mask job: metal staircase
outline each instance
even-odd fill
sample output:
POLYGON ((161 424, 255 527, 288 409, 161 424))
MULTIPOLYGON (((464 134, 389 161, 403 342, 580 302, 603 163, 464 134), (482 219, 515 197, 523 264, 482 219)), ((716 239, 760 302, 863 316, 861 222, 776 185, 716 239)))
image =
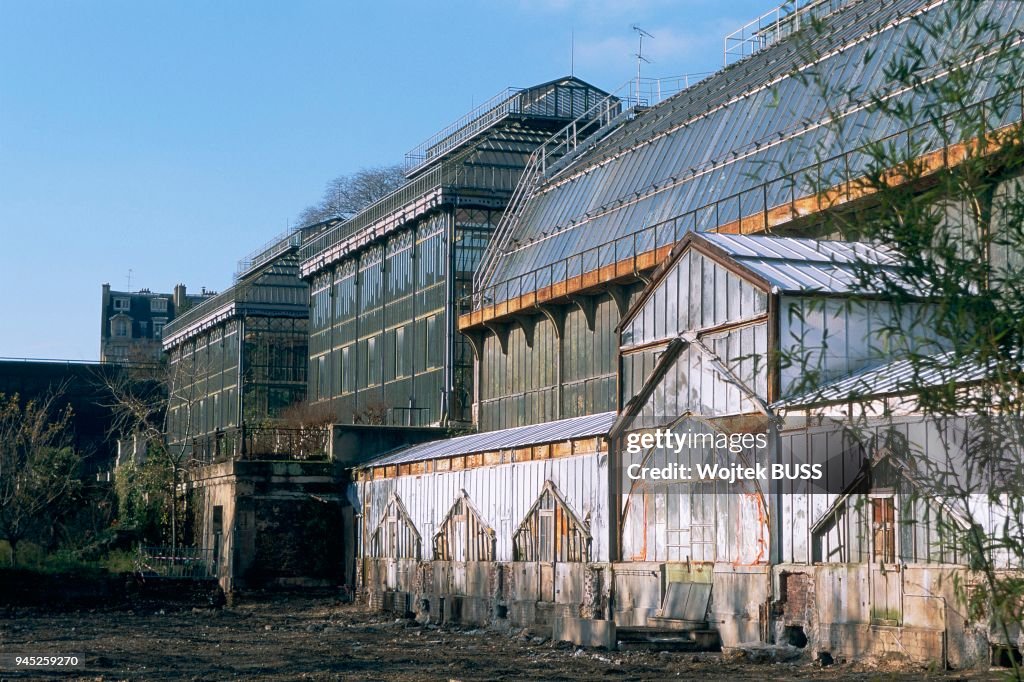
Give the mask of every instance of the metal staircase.
MULTIPOLYGON (((559 161, 574 156, 582 141, 593 143, 635 115, 635 107, 630 108, 628 101, 614 94, 610 94, 571 122, 546 141, 531 154, 503 215, 482 258, 474 277, 474 290, 480 290, 495 270, 500 255, 507 246, 521 218, 530 197, 544 179, 566 166, 559 161)), ((632 86, 632 80, 616 92, 632 86)))
POLYGON ((607 135, 655 104, 689 87, 707 76, 711 72, 658 79, 631 79, 576 118, 537 148, 530 156, 523 173, 474 275, 474 292, 482 291, 496 269, 501 256, 507 249, 531 197, 544 181, 568 168, 607 135))

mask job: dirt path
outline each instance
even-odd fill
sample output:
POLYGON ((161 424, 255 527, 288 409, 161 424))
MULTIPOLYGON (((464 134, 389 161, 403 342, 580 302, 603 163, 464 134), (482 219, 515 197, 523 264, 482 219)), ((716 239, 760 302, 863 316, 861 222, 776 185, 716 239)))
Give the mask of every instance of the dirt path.
POLYGON ((281 598, 216 610, 154 611, 99 611, 56 614, 24 609, 0 610, 0 654, 79 655, 84 659, 84 667, 60 672, 0 670, 0 679, 163 680, 371 680, 394 681, 447 680, 569 680, 902 679, 985 679, 991 675, 929 674, 920 670, 893 670, 842 665, 823 668, 813 663, 758 665, 724 663, 719 654, 679 654, 582 650, 566 644, 556 645, 517 632, 507 633, 440 628, 384 618, 361 607, 319 600, 281 598))

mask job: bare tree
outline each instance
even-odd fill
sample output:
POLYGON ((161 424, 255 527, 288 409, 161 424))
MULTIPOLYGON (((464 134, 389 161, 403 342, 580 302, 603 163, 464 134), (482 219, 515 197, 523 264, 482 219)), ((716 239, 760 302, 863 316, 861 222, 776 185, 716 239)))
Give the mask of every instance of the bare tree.
POLYGON ((62 505, 81 484, 78 476, 81 457, 71 446, 70 430, 71 408, 55 409, 61 392, 53 391, 41 400, 31 400, 22 404, 18 395, 6 396, 0 393, 0 536, 10 544, 12 566, 17 563, 17 544, 34 532, 43 533, 53 530, 55 522, 62 514, 62 505))
POLYGON ((198 385, 204 371, 193 354, 180 354, 165 364, 133 365, 120 372, 105 375, 104 380, 113 399, 114 423, 113 430, 123 438, 129 438, 141 444, 145 458, 165 473, 161 477, 169 481, 169 513, 171 548, 176 548, 179 542, 179 503, 182 483, 188 483, 184 475, 192 456, 191 440, 195 434, 194 419, 201 392, 198 385))
POLYGON ((327 183, 321 200, 316 204, 308 207, 299 214, 298 219, 300 225, 307 225, 333 218, 350 218, 364 208, 394 191, 406 183, 401 165, 362 168, 354 173, 337 176, 327 183))
POLYGON ((365 406, 363 409, 354 411, 352 415, 352 424, 383 425, 387 423, 387 416, 391 408, 386 403, 380 402, 375 402, 365 406))

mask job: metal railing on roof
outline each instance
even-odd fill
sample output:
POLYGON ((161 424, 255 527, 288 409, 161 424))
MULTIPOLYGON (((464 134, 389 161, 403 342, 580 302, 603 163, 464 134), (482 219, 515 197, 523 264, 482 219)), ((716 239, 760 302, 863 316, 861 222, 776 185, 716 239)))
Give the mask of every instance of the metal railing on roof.
POLYGON ((494 126, 509 116, 516 115, 562 119, 574 119, 590 109, 596 99, 602 99, 605 93, 590 86, 576 83, 553 82, 545 85, 528 88, 507 88, 480 105, 458 120, 432 136, 407 153, 405 157, 405 173, 410 177, 423 168, 480 133, 494 126))
MULTIPOLYGON (((925 122, 872 141, 741 191, 549 264, 483 287, 475 286, 473 294, 460 299, 460 314, 506 301, 557 283, 579 278, 613 264, 632 263, 632 272, 637 273, 649 267, 640 263, 640 256, 677 243, 688 231, 712 231, 724 226, 741 222, 745 232, 767 231, 773 226, 771 213, 777 209, 795 205, 798 200, 814 196, 836 174, 830 170, 841 164, 839 177, 846 181, 852 180, 851 160, 881 146, 891 149, 903 149, 908 158, 942 151, 942 169, 954 167, 960 156, 950 161, 949 147, 939 138, 923 149, 917 136, 923 131, 949 128, 953 121, 964 119, 966 112, 977 110, 990 130, 1024 122, 1024 90, 1019 90, 1014 105, 1006 106, 1006 95, 998 95, 949 113, 940 121, 925 122), (769 197, 778 188, 790 194, 780 202, 769 206, 769 197), (810 194, 798 194, 802 182, 810 184, 810 194)), ((820 209, 827 207, 818 195, 820 209)), ((790 219, 801 217, 790 213, 790 219)))
POLYGON ((290 249, 300 247, 302 238, 302 228, 297 227, 288 230, 269 241, 246 257, 238 261, 234 277, 236 282, 254 269, 272 260, 290 249))
POLYGON ((704 72, 663 78, 631 79, 588 109, 538 147, 530 156, 523 173, 474 275, 474 287, 482 286, 493 273, 502 252, 509 242, 533 193, 544 179, 563 169, 576 154, 581 144, 593 145, 640 108, 652 106, 694 85, 714 72, 704 72))
POLYGON ((304 241, 313 235, 324 232, 333 225, 342 222, 343 218, 338 217, 327 219, 316 223, 290 228, 269 241, 246 257, 238 261, 235 277, 236 282, 257 268, 273 260, 293 248, 298 248, 304 241))
POLYGON ((222 430, 190 440, 192 464, 200 466, 227 461, 328 461, 329 453, 331 428, 321 426, 296 427, 243 425, 222 430))
POLYGON ((306 261, 399 210, 433 189, 453 185, 462 175, 464 170, 461 164, 441 164, 428 170, 386 196, 371 204, 350 219, 305 242, 299 250, 301 260, 306 261))
MULTIPOLYGON (((438 164, 416 175, 411 181, 365 208, 352 218, 303 243, 299 249, 300 258, 305 263, 331 248, 393 214, 432 190, 456 186, 465 173, 465 168, 457 162, 438 164)), ((582 141, 586 135, 605 126, 620 113, 623 107, 635 107, 639 104, 633 95, 637 81, 631 80, 615 91, 625 93, 620 95, 608 95, 584 109, 571 120, 569 124, 549 139, 535 155, 530 157, 524 176, 528 173, 546 172, 551 169, 553 162, 567 151, 576 149, 578 141, 582 141)), ((709 73, 641 79, 639 106, 650 106, 681 91, 706 77, 709 73)), ((525 113, 541 112, 553 118, 567 110, 559 104, 561 90, 595 90, 578 86, 552 86, 553 99, 532 98, 519 109, 525 113)), ((534 89, 516 90, 516 100, 523 98, 534 89)), ((524 192, 528 184, 520 181, 515 192, 524 192)), ((575 113, 576 101, 572 100, 568 111, 575 113)), ((514 201, 509 203, 510 208, 526 202, 514 201)))
POLYGON ((217 295, 206 299, 197 305, 190 308, 184 313, 177 316, 171 321, 166 324, 163 330, 163 336, 165 340, 187 327, 228 303, 238 300, 238 295, 252 285, 244 284, 236 284, 217 295))
POLYGON ((520 99, 517 95, 522 92, 522 88, 508 87, 479 105, 454 122, 428 138, 405 154, 405 171, 410 174, 424 163, 453 149, 463 141, 495 123, 511 113, 520 113, 520 99))
POLYGON ((814 18, 821 18, 841 8, 854 0, 788 0, 768 12, 752 20, 724 38, 724 66, 740 60, 776 43, 795 32, 814 18))
POLYGON ((254 314, 284 315, 294 317, 296 313, 308 312, 308 292, 303 282, 299 281, 295 272, 296 278, 287 284, 269 283, 261 277, 243 281, 235 284, 220 294, 206 300, 177 317, 164 327, 163 336, 165 346, 171 338, 206 318, 210 318, 213 313, 231 303, 241 304, 243 313, 254 314))

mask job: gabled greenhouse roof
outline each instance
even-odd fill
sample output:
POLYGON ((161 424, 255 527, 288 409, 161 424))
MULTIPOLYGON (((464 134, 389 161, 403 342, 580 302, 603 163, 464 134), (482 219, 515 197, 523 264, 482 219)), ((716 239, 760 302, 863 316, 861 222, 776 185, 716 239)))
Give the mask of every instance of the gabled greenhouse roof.
POLYGON ((909 359, 900 359, 863 369, 804 393, 784 399, 772 405, 772 409, 787 409, 871 399, 881 397, 913 393, 946 385, 963 386, 985 381, 993 373, 979 362, 958 361, 951 351, 926 358, 920 358, 915 362, 909 359))
POLYGON ((876 266, 880 269, 889 269, 892 277, 896 274, 894 268, 898 262, 896 253, 885 246, 851 242, 765 236, 746 236, 704 233, 693 236, 718 248, 734 261, 766 281, 781 293, 827 293, 831 294, 872 293, 869 282, 860 282, 859 274, 866 273, 867 266, 876 266))

